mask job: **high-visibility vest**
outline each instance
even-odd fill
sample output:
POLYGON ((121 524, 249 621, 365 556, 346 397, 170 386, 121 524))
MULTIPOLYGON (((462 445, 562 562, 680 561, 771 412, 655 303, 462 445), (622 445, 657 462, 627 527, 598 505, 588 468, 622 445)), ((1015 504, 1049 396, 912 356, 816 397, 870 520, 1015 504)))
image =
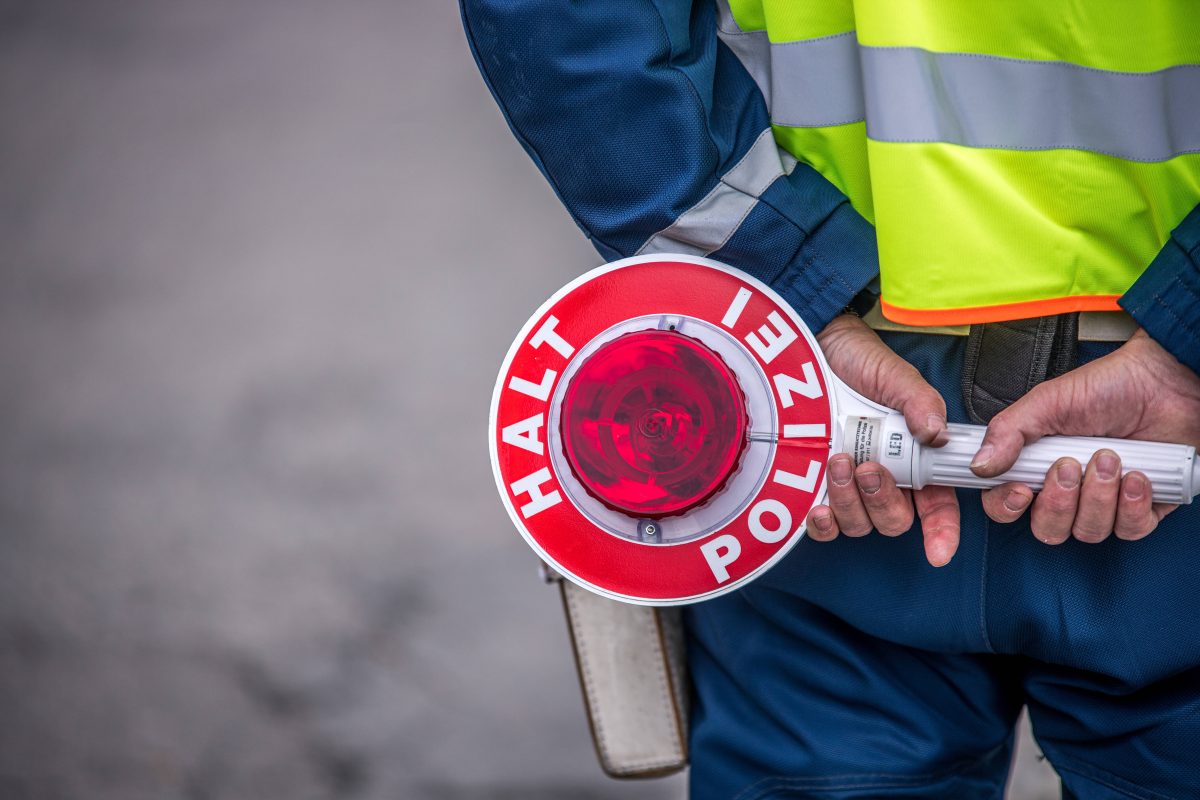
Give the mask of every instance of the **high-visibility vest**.
POLYGON ((722 38, 741 59, 766 94, 777 143, 844 191, 858 210, 876 224, 880 257, 883 313, 894 321, 911 325, 956 325, 1088 310, 1112 310, 1168 239, 1171 231, 1200 201, 1200 0, 1004 0, 729 0, 731 8, 722 7, 722 38))

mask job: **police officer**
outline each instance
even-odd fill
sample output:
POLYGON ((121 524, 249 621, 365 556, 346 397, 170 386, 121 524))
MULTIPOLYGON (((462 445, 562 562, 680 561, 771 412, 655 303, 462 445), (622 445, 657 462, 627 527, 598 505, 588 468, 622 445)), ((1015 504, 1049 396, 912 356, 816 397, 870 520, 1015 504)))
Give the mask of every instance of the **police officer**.
MULTIPOLYGON (((859 393, 901 410, 916 437, 937 444, 948 421, 991 421, 973 469, 990 477, 1008 470, 1022 445, 1049 434, 1102 435, 1200 445, 1200 10, 1192 0, 973 3, 966 0, 774 0, 551 3, 546 0, 462 0, 466 30, 481 71, 515 133, 599 251, 608 259, 653 252, 700 253, 745 269, 777 290, 815 330, 834 372, 859 393)), ((1065 795, 1079 797, 1194 797, 1200 782, 1200 626, 1200 509, 1154 505, 1148 475, 1123 471, 1116 454, 1105 449, 1084 465, 1065 458, 1052 466, 1040 495, 1013 483, 984 492, 898 489, 886 469, 837 456, 829 464, 829 504, 809 513, 807 540, 750 587, 687 610, 693 693, 691 792, 694 797, 998 797, 1004 788, 1016 715, 1027 705, 1038 742, 1063 779, 1065 795)))

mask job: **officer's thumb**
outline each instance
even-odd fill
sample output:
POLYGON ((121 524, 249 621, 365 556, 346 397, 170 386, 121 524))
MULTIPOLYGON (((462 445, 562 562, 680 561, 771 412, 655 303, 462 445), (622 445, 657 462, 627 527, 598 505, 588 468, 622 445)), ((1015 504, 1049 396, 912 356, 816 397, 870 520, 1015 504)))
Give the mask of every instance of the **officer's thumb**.
POLYGON ((946 425, 946 405, 940 394, 930 385, 916 368, 898 355, 859 319, 846 316, 834 320, 817 336, 833 371, 851 388, 870 399, 901 412, 911 433, 922 444, 940 446, 948 440, 946 425))
POLYGON ((908 429, 921 444, 939 447, 945 444, 948 440, 945 402, 941 395, 914 370, 907 375, 902 385, 893 388, 900 401, 896 406, 903 413, 908 429))
POLYGON ((972 472, 982 477, 992 477, 1002 474, 1014 465, 1023 447, 1045 436, 1056 432, 1056 423, 1061 407, 1058 386, 1053 381, 1038 386, 994 417, 989 424, 980 448, 971 463, 972 472))
POLYGON ((883 343, 879 342, 876 362, 869 371, 870 379, 866 382, 873 385, 864 393, 884 404, 901 412, 910 431, 916 440, 925 445, 940 446, 948 441, 945 401, 935 388, 929 384, 917 369, 892 351, 883 343))

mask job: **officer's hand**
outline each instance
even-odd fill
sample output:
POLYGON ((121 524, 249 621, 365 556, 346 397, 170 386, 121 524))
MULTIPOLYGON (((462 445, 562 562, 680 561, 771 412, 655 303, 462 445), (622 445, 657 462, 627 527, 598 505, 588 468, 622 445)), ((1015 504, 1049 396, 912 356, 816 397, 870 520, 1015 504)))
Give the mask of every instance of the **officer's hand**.
MULTIPOLYGON (((1101 436, 1200 445, 1200 378, 1141 330, 1115 352, 1038 386, 992 420, 971 469, 985 477, 998 475, 1012 467, 1022 446, 1050 434, 1101 436)), ((1056 462, 1047 473, 1044 488, 1033 502, 1031 524, 1034 535, 1047 544, 1059 544, 1072 535, 1083 542, 1100 542, 1114 531, 1119 538, 1133 540, 1148 535, 1174 506, 1151 503, 1151 485, 1143 473, 1131 472, 1122 478, 1119 457, 1108 449, 1098 452, 1085 467, 1069 457, 1056 462)), ((983 492, 983 506, 989 517, 999 522, 1011 522, 1021 515, 1034 496, 1025 484, 1011 483, 983 492)))
MULTIPOLYGON (((958 546, 960 529, 959 507, 953 488, 931 487, 916 491, 898 488, 890 472, 879 463, 867 462, 855 468, 850 455, 838 454, 829 460, 828 505, 813 507, 807 518, 808 535, 819 541, 830 541, 841 532, 849 536, 863 536, 874 528, 888 536, 897 536, 912 527, 915 506, 921 520, 927 559, 934 567, 948 564, 958 546)), ((860 319, 847 315, 835 319, 817 337, 833 372, 853 389, 868 398, 901 411, 911 432, 921 443, 939 445, 945 443, 946 409, 941 395, 923 379, 918 371, 895 353, 860 319)))

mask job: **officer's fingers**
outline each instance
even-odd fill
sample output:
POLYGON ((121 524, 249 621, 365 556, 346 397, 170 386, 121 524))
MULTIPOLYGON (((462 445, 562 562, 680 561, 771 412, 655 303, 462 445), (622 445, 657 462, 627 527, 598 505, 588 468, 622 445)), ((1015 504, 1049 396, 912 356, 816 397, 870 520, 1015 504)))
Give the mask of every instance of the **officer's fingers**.
POLYGON ((960 512, 957 497, 953 488, 941 486, 929 486, 912 492, 916 510, 920 518, 927 560, 935 567, 942 567, 951 560, 958 547, 960 535, 960 512))
POLYGON ((917 441, 925 445, 942 446, 948 441, 945 401, 937 390, 933 388, 916 368, 889 350, 876 366, 873 375, 875 385, 873 393, 867 395, 902 412, 907 426, 917 441))
POLYGON ((898 488, 892 474, 878 463, 866 462, 856 469, 855 478, 863 504, 875 529, 888 536, 895 536, 905 532, 912 526, 914 515, 912 504, 907 494, 898 488))
POLYGON ((899 407, 905 418, 906 425, 919 443, 938 447, 944 445, 948 440, 945 402, 941 395, 918 374, 914 368, 905 387, 906 394, 899 407))
POLYGON ((975 473, 982 477, 993 477, 1001 474, 1012 467, 1024 446, 1051 432, 1061 404, 1058 390, 1048 382, 1039 385, 994 417, 988 424, 983 441, 970 466, 975 473))
POLYGON ((839 454, 830 459, 828 470, 829 474, 828 503, 836 519, 837 526, 842 533, 854 537, 863 536, 870 532, 872 525, 854 480, 854 467, 849 455, 839 454))
POLYGON ((1154 530, 1160 518, 1155 512, 1152 501, 1152 489, 1149 481, 1143 473, 1134 471, 1127 474, 1121 482, 1121 490, 1115 518, 1114 531, 1118 538, 1130 541, 1140 539, 1154 530))
POLYGON ((1119 456, 1113 450, 1101 449, 1095 453, 1088 463, 1080 492, 1079 507, 1072 530, 1073 535, 1082 542, 1092 543, 1101 542, 1112 533, 1117 512, 1119 490, 1121 485, 1119 456))
POLYGON ((1025 484, 1010 482, 984 491, 981 498, 984 511, 990 519, 1000 523, 1011 523, 1020 517, 1028 508, 1033 498, 1033 491, 1025 484))
POLYGON ((828 506, 816 506, 809 512, 806 522, 806 529, 809 537, 819 541, 830 541, 838 535, 838 528, 836 520, 828 506))
POLYGON ((1069 538, 1078 507, 1079 490, 1082 474, 1081 464, 1071 458, 1062 458, 1055 462, 1048 471, 1043 489, 1034 500, 1030 522, 1033 533, 1041 541, 1048 544, 1059 544, 1069 538))
POLYGON ((1166 516, 1174 511, 1179 507, 1178 504, 1155 503, 1152 507, 1152 509, 1159 523, 1166 516))

